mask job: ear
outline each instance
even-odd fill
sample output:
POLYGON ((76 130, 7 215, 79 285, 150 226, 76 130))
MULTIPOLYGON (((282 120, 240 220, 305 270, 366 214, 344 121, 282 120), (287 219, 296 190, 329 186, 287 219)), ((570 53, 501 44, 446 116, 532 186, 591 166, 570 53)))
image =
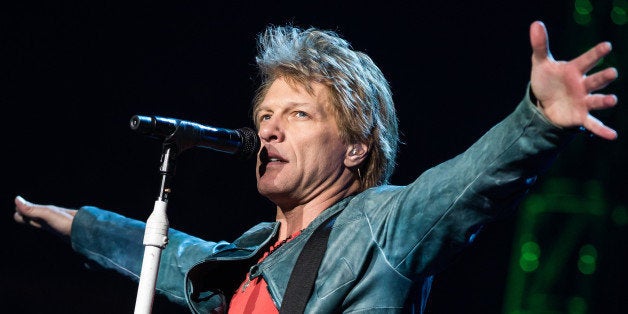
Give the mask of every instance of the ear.
POLYGON ((363 143, 355 143, 347 146, 347 149, 345 157, 344 164, 346 167, 351 168, 359 165, 363 162, 367 155, 368 151, 368 146, 363 143))

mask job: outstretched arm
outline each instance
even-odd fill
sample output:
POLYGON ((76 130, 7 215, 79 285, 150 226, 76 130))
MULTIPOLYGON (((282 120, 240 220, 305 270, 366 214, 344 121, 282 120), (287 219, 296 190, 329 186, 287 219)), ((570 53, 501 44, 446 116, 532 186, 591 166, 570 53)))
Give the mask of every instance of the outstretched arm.
POLYGON ((547 31, 544 24, 538 20, 530 25, 530 40, 533 52, 532 57, 531 85, 533 93, 538 100, 537 104, 549 120, 556 125, 563 127, 583 126, 592 133, 605 139, 612 140, 618 136, 616 132, 591 115, 591 111, 613 107, 617 102, 617 96, 610 94, 600 94, 595 92, 605 87, 619 76, 615 68, 610 67, 590 75, 586 75, 602 58, 610 53, 612 46, 608 41, 600 43, 581 55, 570 61, 557 61, 551 56, 547 31))

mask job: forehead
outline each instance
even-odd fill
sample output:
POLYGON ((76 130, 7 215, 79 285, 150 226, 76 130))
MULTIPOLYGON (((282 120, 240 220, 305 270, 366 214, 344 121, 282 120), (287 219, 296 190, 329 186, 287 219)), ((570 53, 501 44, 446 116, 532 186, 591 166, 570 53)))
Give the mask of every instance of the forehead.
POLYGON ((264 110, 269 110, 273 111, 277 106, 296 105, 300 105, 313 107, 317 107, 326 111, 330 106, 330 95, 329 88, 324 84, 316 82, 311 82, 303 83, 297 80, 280 77, 273 81, 265 91, 262 96, 256 104, 254 110, 254 114, 264 110))

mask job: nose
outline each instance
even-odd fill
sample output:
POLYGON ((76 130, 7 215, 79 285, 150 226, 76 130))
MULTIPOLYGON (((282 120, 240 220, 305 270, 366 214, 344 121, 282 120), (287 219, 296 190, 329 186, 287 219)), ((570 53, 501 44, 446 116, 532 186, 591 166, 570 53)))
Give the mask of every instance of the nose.
POLYGON ((258 134, 260 138, 263 142, 271 142, 275 141, 279 142, 284 140, 284 132, 279 117, 273 116, 266 120, 262 121, 259 128, 258 134))

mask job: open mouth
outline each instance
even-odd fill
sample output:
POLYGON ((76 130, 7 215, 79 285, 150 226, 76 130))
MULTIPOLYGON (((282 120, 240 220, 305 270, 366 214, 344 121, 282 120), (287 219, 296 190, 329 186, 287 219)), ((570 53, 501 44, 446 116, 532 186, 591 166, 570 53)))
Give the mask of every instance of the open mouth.
POLYGON ((267 166, 270 164, 281 164, 289 162, 281 157, 280 154, 273 149, 267 147, 263 147, 260 151, 259 155, 260 165, 258 170, 260 177, 263 176, 266 171, 267 166))

